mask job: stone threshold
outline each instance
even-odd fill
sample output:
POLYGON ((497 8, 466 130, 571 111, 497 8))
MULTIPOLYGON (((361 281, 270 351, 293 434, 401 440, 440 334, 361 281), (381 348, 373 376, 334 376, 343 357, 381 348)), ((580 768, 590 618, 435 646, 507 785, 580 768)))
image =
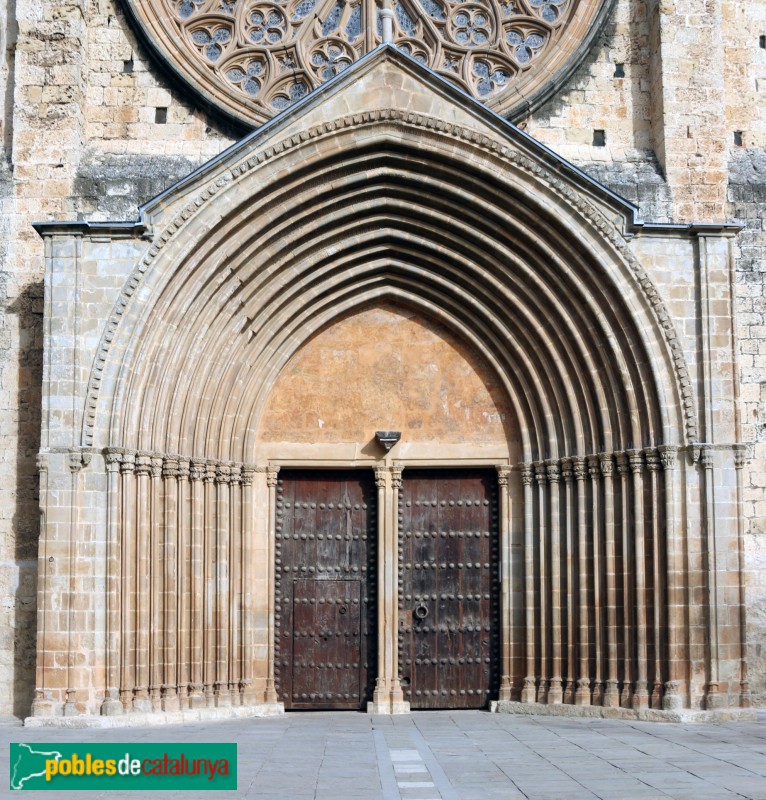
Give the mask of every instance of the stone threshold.
POLYGON ((284 707, 282 703, 265 703, 256 705, 229 707, 192 709, 179 711, 135 712, 112 716, 85 715, 67 716, 34 716, 25 718, 23 726, 33 728, 101 728, 150 727, 168 725, 178 725, 217 720, 226 720, 246 718, 276 717, 284 714, 284 707))
POLYGON ((490 708, 491 712, 528 716, 549 716, 579 718, 611 719, 619 720, 681 723, 708 723, 742 721, 755 721, 757 717, 756 710, 751 708, 725 708, 706 711, 686 709, 669 710, 647 709, 631 709, 615 707, 589 706, 579 706, 567 704, 549 705, 508 701, 492 701, 490 708))

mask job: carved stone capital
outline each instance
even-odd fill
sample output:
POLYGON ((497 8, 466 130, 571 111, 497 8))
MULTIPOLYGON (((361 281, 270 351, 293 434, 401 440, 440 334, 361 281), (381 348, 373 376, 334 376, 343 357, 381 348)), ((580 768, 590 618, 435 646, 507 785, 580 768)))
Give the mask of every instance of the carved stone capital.
POLYGON ((135 470, 137 475, 150 475, 152 470, 152 456, 148 453, 141 452, 137 454, 135 470))
POLYGON ((629 465, 629 459, 626 453, 618 453, 616 456, 616 462, 617 470, 620 475, 624 475, 628 473, 630 468, 629 465))
POLYGON ((734 456, 734 464, 736 469, 742 469, 747 462, 747 447, 743 444, 737 444, 733 446, 734 456))
POLYGON ((498 478, 498 485, 502 487, 507 487, 511 471, 510 467, 504 466, 497 466, 498 478))
POLYGON ((240 485, 242 481, 242 467, 236 464, 232 464, 229 466, 230 472, 230 482, 234 485, 240 485))
POLYGON ((134 473, 135 469, 136 456, 135 453, 128 451, 123 452, 120 466, 122 474, 130 474, 134 473))
POLYGON ((572 458, 565 458, 561 460, 561 474, 564 481, 568 482, 572 480, 574 476, 572 458))
POLYGON ((159 479, 163 475, 164 457, 154 454, 151 459, 151 474, 153 478, 159 479))
POLYGON ((179 471, 179 461, 177 457, 173 456, 168 456, 163 459, 162 470, 163 477, 167 479, 174 479, 178 477, 179 471))
POLYGON ((216 478, 216 463, 213 461, 205 461, 205 476, 204 480, 208 483, 214 483, 216 478))
POLYGON ((71 449, 68 454, 68 465, 71 472, 74 473, 79 472, 83 467, 87 466, 90 462, 92 455, 81 450, 77 449, 71 449))
POLYGON ((273 488, 277 486, 278 480, 279 467, 269 467, 266 472, 266 480, 268 488, 273 488))
POLYGON ((386 478, 388 471, 387 467, 379 466, 374 468, 375 482, 376 488, 381 489, 385 489, 386 485, 386 478))
POLYGON ((231 475, 231 471, 229 466, 225 464, 217 464, 215 472, 216 483, 221 484, 228 484, 230 480, 231 475))
POLYGON ((188 458, 180 457, 178 459, 178 478, 181 480, 188 480, 190 476, 190 461, 188 458))
POLYGON ((546 468, 547 478, 550 483, 558 484, 561 474, 560 466, 558 460, 546 460, 546 468))
POLYGON ((119 472, 121 464, 123 460, 123 451, 116 449, 111 449, 106 451, 105 456, 105 460, 107 472, 111 473, 115 473, 119 472))
POLYGON ((614 469, 614 458, 612 454, 606 453, 601 453, 599 456, 601 472, 604 477, 612 477, 614 469))
POLYGON ((241 477, 241 482, 243 486, 248 486, 252 485, 254 477, 255 470, 252 466, 248 465, 244 465, 242 468, 241 477))
POLYGON ((522 482, 524 486, 530 486, 532 483, 534 471, 532 463, 527 462, 521 465, 521 472, 522 482))
POLYGON ((601 473, 600 462, 599 457, 595 455, 587 456, 587 465, 588 473, 591 479, 595 481, 599 478, 601 473))
POLYGON ((399 468, 391 468, 391 485, 392 489, 396 490, 400 490, 402 487, 402 476, 403 470, 399 468))
POLYGON ((708 446, 702 446, 700 454, 700 462, 702 466, 705 470, 712 470, 714 464, 713 449, 708 446))
POLYGON ((643 451, 636 449, 632 449, 627 451, 626 451, 629 461, 630 468, 632 473, 637 474, 642 472, 644 465, 644 460, 643 451))
POLYGON ((678 447, 674 445, 662 445, 657 448, 661 459, 663 468, 666 470, 675 469, 677 460, 678 447))
POLYGON ((534 462, 535 478, 537 484, 541 486, 545 484, 547 480, 547 469, 544 461, 538 461, 534 462))
POLYGON ((576 481, 583 481, 587 475, 585 458, 577 455, 572 458, 572 467, 576 481))
POLYGON ((656 449, 650 448, 645 451, 646 464, 648 472, 654 473, 659 471, 661 467, 661 458, 656 449))
POLYGON ((190 464, 190 475, 192 481, 202 481, 205 479, 207 468, 206 462, 204 460, 196 459, 191 459, 190 464))

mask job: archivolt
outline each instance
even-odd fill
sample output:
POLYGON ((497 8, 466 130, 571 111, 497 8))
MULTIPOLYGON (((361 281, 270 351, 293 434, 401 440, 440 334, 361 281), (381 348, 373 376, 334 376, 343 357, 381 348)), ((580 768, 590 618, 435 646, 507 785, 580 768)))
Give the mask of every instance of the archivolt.
POLYGON ((246 462, 251 456, 260 412, 276 375, 303 340, 352 308, 386 299, 411 305, 442 322, 482 352, 505 385, 521 425, 525 461, 677 443, 696 429, 683 357, 657 293, 612 226, 586 200, 526 156, 478 134, 413 114, 398 118, 383 112, 349 118, 308 131, 248 158, 210 183, 157 239, 128 283, 102 342, 101 357, 91 378, 84 442, 91 444, 102 371, 108 366, 117 387, 112 405, 102 397, 104 444, 246 462), (116 326, 145 272, 144 286, 116 334, 116 326), (125 357, 107 360, 107 350, 117 334, 125 357))

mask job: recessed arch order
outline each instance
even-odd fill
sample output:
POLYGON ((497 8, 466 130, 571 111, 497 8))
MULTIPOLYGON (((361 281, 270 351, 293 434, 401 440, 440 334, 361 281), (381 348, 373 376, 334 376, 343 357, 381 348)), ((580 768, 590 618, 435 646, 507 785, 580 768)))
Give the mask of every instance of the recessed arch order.
POLYGON ((519 422, 525 461, 683 443, 685 422, 680 387, 662 328, 611 224, 592 205, 590 217, 559 189, 543 169, 532 169, 465 136, 412 124, 405 118, 325 125, 326 132, 283 149, 274 146, 255 168, 226 171, 211 199, 192 202, 193 213, 156 238, 153 253, 130 280, 132 298, 125 306, 101 370, 116 388, 113 396, 99 396, 92 435, 94 444, 241 462, 250 461, 259 417, 277 374, 306 339, 353 309, 388 300, 410 306, 443 325, 483 355, 504 385, 519 422))

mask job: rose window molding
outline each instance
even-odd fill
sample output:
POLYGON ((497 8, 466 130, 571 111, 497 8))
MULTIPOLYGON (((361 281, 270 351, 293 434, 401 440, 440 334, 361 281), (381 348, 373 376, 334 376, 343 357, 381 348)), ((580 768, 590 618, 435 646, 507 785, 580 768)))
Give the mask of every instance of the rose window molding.
MULTIPOLYGON (((160 0, 126 0, 132 18, 148 44, 205 103, 250 126, 260 125, 351 65, 356 60, 382 42, 380 0, 160 0)), ((583 59, 607 14, 613 0, 393 0, 394 45, 505 117, 517 119, 552 96, 583 59)))

